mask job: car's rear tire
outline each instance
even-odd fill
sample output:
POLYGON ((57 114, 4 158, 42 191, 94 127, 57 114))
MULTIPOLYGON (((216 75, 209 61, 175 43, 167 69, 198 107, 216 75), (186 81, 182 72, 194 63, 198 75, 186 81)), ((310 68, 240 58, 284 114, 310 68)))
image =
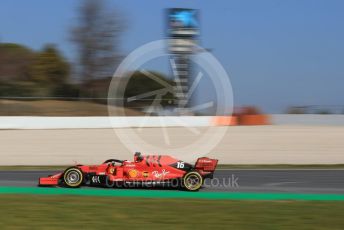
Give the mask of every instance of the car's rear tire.
POLYGON ((203 183, 203 178, 198 172, 194 171, 193 171, 184 175, 184 176, 182 179, 182 186, 185 190, 190 191, 197 191, 202 187, 203 183))
POLYGON ((83 183, 84 179, 84 176, 82 172, 79 168, 75 167, 71 167, 67 169, 66 169, 63 175, 63 179, 64 185, 68 186, 66 187, 75 188, 80 187, 83 183))

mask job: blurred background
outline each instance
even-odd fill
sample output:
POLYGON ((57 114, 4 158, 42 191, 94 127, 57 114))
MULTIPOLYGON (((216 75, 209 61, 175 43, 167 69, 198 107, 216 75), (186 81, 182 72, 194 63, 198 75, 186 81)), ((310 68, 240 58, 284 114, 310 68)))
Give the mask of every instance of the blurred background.
POLYGON ((81 226, 91 229, 112 226, 142 229, 212 229, 308 229, 343 229, 344 206, 339 200, 344 200, 344 89, 344 0, 144 0, 54 0, 0 0, 0 229, 75 229, 81 226), (102 189, 92 188, 71 191, 60 188, 37 188, 37 178, 54 174, 70 165, 97 165, 107 159, 132 160, 134 151, 146 154, 165 154, 192 163, 202 156, 218 159, 219 163, 213 181, 221 182, 204 188, 198 193, 189 193, 154 191, 105 190, 103 194, 117 193, 120 197, 90 197, 86 195, 102 195, 102 189), (120 74, 114 73, 129 54, 145 44, 166 38, 164 55, 120 74), (208 54, 215 56, 226 72, 215 77, 206 71, 208 66, 197 66, 196 59, 208 54), (225 186, 225 181, 239 177, 238 186, 225 186), (221 97, 213 79, 231 84, 220 84, 221 97), (112 94, 112 83, 116 83, 121 92, 112 94))
MULTIPOLYGON (((336 114, 344 114, 343 92, 344 30, 343 1, 338 0, 290 1, 269 0, 257 1, 219 1, 215 3, 208 1, 133 1, 85 0, 55 1, 33 0, 29 1, 9 0, 2 0, 0 11, 0 116, 23 115, 56 116, 107 116, 107 100, 109 84, 118 65, 124 57, 141 45, 168 37, 168 17, 166 9, 178 7, 189 9, 197 9, 197 44, 209 50, 221 63, 229 75, 233 89, 235 113, 245 113, 336 114)), ((131 77, 125 93, 125 97, 158 89, 158 84, 137 71, 128 73, 131 77)), ((167 57, 147 64, 146 69, 170 84, 175 84, 167 57)), ((193 103, 206 101, 213 98, 214 91, 204 78, 193 96, 193 103)), ((126 115, 132 116, 145 114, 145 110, 152 98, 148 98, 144 101, 126 104, 126 115)), ((195 115, 214 115, 212 110, 203 110, 195 115)), ((166 94, 163 101, 168 101, 176 99, 173 94, 166 94)))

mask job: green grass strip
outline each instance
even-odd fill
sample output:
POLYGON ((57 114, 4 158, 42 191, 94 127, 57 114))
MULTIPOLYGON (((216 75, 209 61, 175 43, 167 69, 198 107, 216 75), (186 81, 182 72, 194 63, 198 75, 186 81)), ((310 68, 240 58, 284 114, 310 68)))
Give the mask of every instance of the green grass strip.
POLYGON ((46 195, 69 195, 92 196, 104 196, 127 197, 163 198, 184 198, 199 199, 222 200, 303 200, 326 201, 344 201, 344 194, 306 194, 284 193, 253 193, 231 192, 186 192, 180 191, 160 190, 120 189, 78 189, 56 188, 22 187, 0 187, 0 194, 23 194, 46 195))

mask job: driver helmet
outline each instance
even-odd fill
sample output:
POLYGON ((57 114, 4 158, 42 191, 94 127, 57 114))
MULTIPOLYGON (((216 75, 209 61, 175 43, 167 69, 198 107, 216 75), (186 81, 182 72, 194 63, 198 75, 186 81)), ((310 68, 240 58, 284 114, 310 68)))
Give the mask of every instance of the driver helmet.
POLYGON ((134 161, 137 162, 141 162, 143 159, 143 157, 141 153, 140 152, 136 152, 134 156, 134 161))

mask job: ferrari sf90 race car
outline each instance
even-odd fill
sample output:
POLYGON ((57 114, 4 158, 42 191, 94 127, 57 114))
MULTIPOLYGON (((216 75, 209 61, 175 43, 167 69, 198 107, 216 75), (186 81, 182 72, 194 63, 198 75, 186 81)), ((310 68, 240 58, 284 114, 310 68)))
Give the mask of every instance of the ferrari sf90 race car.
POLYGON ((39 186, 60 186, 74 188, 87 185, 92 186, 117 187, 118 185, 126 187, 130 185, 137 186, 154 185, 171 185, 175 188, 181 188, 190 191, 196 191, 201 188, 205 178, 212 178, 218 162, 218 160, 205 157, 198 158, 195 165, 190 164, 167 155, 141 155, 141 153, 136 153, 133 161, 110 159, 99 165, 78 165, 68 168, 63 172, 46 177, 39 178, 39 186))

